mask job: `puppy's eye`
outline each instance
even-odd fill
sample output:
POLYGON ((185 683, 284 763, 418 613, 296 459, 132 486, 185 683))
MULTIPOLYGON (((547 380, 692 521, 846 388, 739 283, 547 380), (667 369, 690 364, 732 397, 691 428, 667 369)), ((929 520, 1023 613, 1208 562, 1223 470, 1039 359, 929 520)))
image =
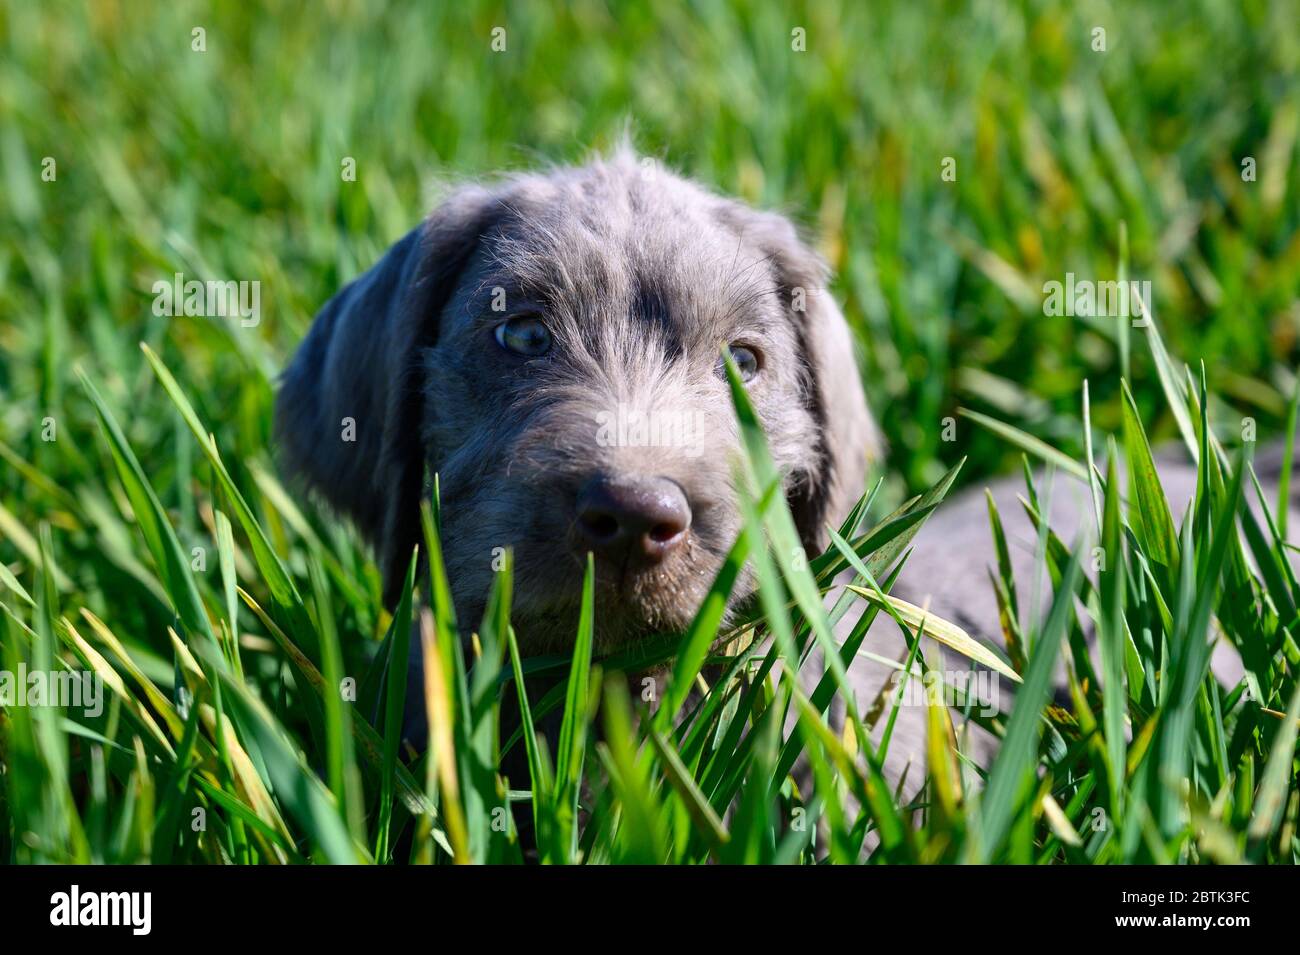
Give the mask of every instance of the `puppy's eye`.
MULTIPOLYGON (((728 349, 743 381, 747 383, 754 379, 760 371, 760 365, 759 358, 756 352, 748 347, 737 344, 730 344, 728 349)), ((718 374, 725 379, 725 366, 720 358, 717 367, 718 374)))
POLYGON ((539 357, 547 353, 551 346, 552 338, 548 328, 537 315, 527 314, 513 317, 495 327, 494 335, 497 342, 504 350, 527 357, 539 357))

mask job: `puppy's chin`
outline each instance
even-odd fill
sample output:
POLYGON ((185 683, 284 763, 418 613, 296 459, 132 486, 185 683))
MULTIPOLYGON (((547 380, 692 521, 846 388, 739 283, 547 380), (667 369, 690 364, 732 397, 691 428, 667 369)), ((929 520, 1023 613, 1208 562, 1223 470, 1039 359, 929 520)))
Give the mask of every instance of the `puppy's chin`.
MULTIPOLYGON (((672 626, 653 626, 643 613, 603 600, 599 589, 595 597, 594 652, 599 657, 626 651, 659 639, 670 638, 689 626, 689 618, 672 626)), ((569 654, 573 649, 580 613, 579 604, 551 608, 541 612, 516 614, 513 624, 524 655, 569 654)))
MULTIPOLYGON (((681 633, 688 628, 718 572, 721 561, 710 554, 693 554, 690 559, 671 560, 660 566, 647 568, 616 568, 597 561, 594 585, 594 636, 597 653, 619 652, 658 636, 681 633)), ((576 559, 568 562, 570 573, 538 575, 516 573, 513 624, 522 648, 530 654, 566 652, 572 648, 579 620, 583 578, 582 563, 576 559)))

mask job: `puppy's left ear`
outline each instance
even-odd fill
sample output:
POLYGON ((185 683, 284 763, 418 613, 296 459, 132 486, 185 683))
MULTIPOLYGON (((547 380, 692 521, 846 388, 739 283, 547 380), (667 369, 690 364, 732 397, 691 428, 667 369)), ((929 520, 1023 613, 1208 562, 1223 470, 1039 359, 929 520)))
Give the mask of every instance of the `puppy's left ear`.
POLYGON ((801 239, 787 218, 728 203, 723 215, 746 241, 753 242, 770 259, 784 306, 797 334, 804 371, 804 399, 817 425, 819 438, 804 475, 789 491, 789 504, 804 546, 810 554, 821 553, 830 541, 824 525, 839 526, 863 493, 867 466, 883 454, 881 434, 867 406, 855 357, 852 332, 828 288, 829 268, 801 239))

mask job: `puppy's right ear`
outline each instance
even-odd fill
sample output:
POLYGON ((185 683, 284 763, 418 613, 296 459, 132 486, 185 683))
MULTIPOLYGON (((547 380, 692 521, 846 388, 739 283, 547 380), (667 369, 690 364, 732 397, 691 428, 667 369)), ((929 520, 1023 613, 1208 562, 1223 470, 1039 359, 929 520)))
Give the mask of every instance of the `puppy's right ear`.
POLYGON ((485 189, 469 188, 456 193, 423 223, 391 248, 377 264, 334 296, 322 309, 285 372, 276 403, 276 429, 279 446, 289 468, 340 512, 351 518, 374 547, 384 577, 386 602, 396 603, 413 544, 419 540, 419 510, 425 455, 421 440, 422 390, 417 375, 419 355, 437 341, 439 317, 484 233, 495 223, 503 205, 498 197, 485 189))

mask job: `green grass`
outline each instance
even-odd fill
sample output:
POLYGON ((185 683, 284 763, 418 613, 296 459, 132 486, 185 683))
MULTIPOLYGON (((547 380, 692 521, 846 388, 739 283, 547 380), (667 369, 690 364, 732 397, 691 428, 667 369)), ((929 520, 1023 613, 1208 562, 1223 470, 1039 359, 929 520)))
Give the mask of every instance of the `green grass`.
MULTIPOLYGON (((1297 588, 1280 513, 1256 519, 1240 503, 1256 495, 1241 437, 1246 416, 1266 435, 1294 429, 1300 278, 1296 7, 1203 0, 1191 8, 956 4, 640 6, 458 5, 395 4, 381 17, 352 4, 240 6, 3 4, 0 30, 0 669, 70 667, 104 674, 110 704, 98 719, 38 706, 0 708, 0 858, 9 861, 509 861, 521 852, 501 809, 526 804, 541 856, 551 861, 1284 861, 1296 859, 1297 588), (393 615, 382 610, 378 574, 354 535, 280 486, 269 440, 274 377, 319 305, 418 219, 431 200, 430 180, 578 156, 615 139, 631 119, 638 145, 724 191, 795 213, 818 239, 863 348, 865 382, 892 448, 883 480, 828 553, 801 567, 788 559, 791 529, 761 439, 738 390, 751 479, 745 530, 715 590, 748 558, 760 574, 754 627, 717 656, 716 598, 687 633, 652 649, 674 672, 657 715, 643 718, 613 673, 648 659, 589 659, 590 618, 579 626, 571 659, 518 658, 509 621, 511 574, 500 574, 485 621, 453 621, 437 559, 393 615), (1041 537, 1056 596, 1040 620, 1023 611, 1004 570, 994 582, 1014 624, 1008 663, 1023 681, 1014 708, 987 723, 1010 741, 988 767, 964 759, 951 728, 962 708, 933 707, 923 793, 903 803, 885 781, 856 706, 842 734, 820 718, 843 682, 837 665, 807 698, 789 676, 844 613, 858 620, 844 659, 879 608, 897 614, 919 667, 926 659, 917 619, 880 597, 927 513, 952 487, 1016 467, 1022 450, 1091 480, 1096 518, 1085 541, 1041 537), (1068 272, 1105 280, 1121 271, 1152 280, 1160 338, 1116 321, 1044 317, 1041 285, 1068 272), (153 316, 151 285, 175 273, 262 282, 260 325, 153 316), (408 639, 427 640, 436 757, 411 762, 394 739, 408 639), (1199 459, 1200 485, 1189 516, 1169 513, 1147 447, 1182 439, 1199 459), (503 693, 534 715, 563 714, 558 741, 498 732, 503 693), (1237 647, 1248 669, 1240 686, 1222 687, 1207 672, 1210 634, 1237 647), (819 600, 834 571, 852 566, 872 599, 819 600), (1052 663, 1066 660, 1073 706, 1047 706, 1052 663), (503 748, 524 748, 529 778, 501 779, 494 770, 503 748), (787 777, 802 755, 817 785, 800 793, 787 777), (1098 663, 1081 652, 1084 614, 1098 632, 1098 663), (488 52, 493 26, 508 26, 507 53, 488 52), (807 29, 808 52, 790 51, 791 27, 807 29), (1105 54, 1088 46, 1095 25, 1108 28, 1105 54), (343 157, 357 159, 357 182, 340 179, 343 157), (191 30, 203 26, 208 51, 191 51, 191 30), (1257 180, 1242 181, 1242 158, 1257 158, 1257 180), (709 693, 687 700, 708 663, 709 693), (945 156, 957 159, 957 181, 940 178, 945 156), (354 679, 355 704, 333 688, 354 679)), ((437 555, 437 512, 429 513, 423 553, 437 555)))

